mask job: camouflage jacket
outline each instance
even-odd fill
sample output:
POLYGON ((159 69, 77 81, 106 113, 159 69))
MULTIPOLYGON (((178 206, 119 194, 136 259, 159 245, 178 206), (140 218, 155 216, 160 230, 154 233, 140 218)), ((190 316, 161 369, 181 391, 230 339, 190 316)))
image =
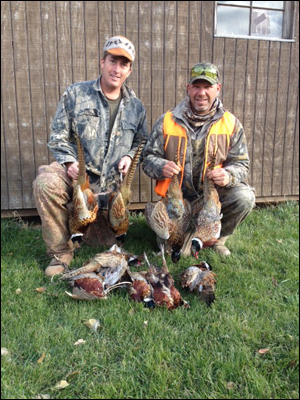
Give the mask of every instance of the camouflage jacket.
MULTIPOLYGON (((185 198, 192 200, 198 197, 202 193, 203 187, 201 180, 204 164, 205 139, 211 125, 221 119, 225 111, 220 101, 215 114, 210 118, 199 128, 193 128, 185 117, 183 111, 187 101, 187 97, 177 105, 172 111, 173 116, 176 122, 186 129, 188 140, 182 189, 185 198)), ((231 137, 229 150, 227 159, 223 164, 224 169, 230 174, 230 181, 227 187, 233 187, 238 183, 244 181, 248 173, 250 164, 245 134, 242 126, 237 118, 234 132, 231 137)), ((144 172, 153 179, 159 180, 163 179, 162 170, 167 161, 165 158, 163 130, 163 122, 165 114, 163 114, 156 122, 144 150, 143 157, 144 157, 143 168, 144 172)))
POLYGON ((147 136, 147 125, 145 108, 132 90, 126 85, 122 85, 122 98, 111 134, 109 139, 109 107, 100 85, 100 75, 97 80, 75 83, 66 89, 60 101, 52 124, 50 140, 48 145, 58 163, 75 162, 77 158, 77 151, 74 136, 78 134, 84 150, 86 168, 92 184, 96 184, 97 189, 102 192, 108 189, 119 178, 118 165, 121 158, 126 155, 132 158, 141 138, 147 136))

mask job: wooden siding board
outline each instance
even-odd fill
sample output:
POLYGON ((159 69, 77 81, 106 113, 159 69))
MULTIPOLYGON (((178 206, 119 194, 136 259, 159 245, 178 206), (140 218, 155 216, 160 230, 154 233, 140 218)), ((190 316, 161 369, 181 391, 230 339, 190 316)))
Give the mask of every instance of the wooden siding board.
MULTIPOLYGON (((289 70, 288 93, 286 120, 286 128, 284 141, 282 183, 282 190, 281 194, 293 194, 292 186, 293 154, 293 150, 295 139, 295 120, 297 119, 299 86, 299 43, 290 43, 291 50, 288 70, 289 70)), ((298 25, 295 26, 299 34, 299 13, 298 15, 298 25)))
POLYGON ((63 93, 69 85, 75 82, 73 78, 72 47, 71 35, 70 18, 70 1, 59 1, 55 2, 56 6, 56 12, 57 22, 56 20, 57 32, 58 55, 59 87, 60 91, 59 94, 59 98, 61 98, 63 93))
MULTIPOLYGON (((224 55, 225 39, 223 38, 215 38, 214 41, 213 63, 214 64, 218 67, 220 76, 221 82, 223 85, 224 65, 224 55)), ((221 92, 220 96, 223 101, 223 86, 221 92)))
MULTIPOLYGON (((4 140, 7 166, 8 198, 8 207, 18 209, 23 207, 20 149, 19 137, 18 114, 16 99, 14 53, 14 41, 11 20, 11 10, 10 12, 11 2, 4 0, 1 4, 1 99, 3 108, 2 113, 3 135, 4 140)), ((5 191, 4 182, 6 181, 1 181, 1 190, 5 191)))
MULTIPOLYGON (((201 45, 202 42, 201 37, 201 13, 202 1, 190 1, 189 3, 190 7, 189 12, 189 26, 188 24, 189 32, 188 61, 187 65, 190 70, 195 64, 200 63, 201 45)), ((189 70, 186 78, 189 79, 189 70)))
POLYGON ((41 15, 40 2, 26 1, 27 9, 28 33, 28 41, 30 81, 31 104, 32 110, 32 123, 34 146, 34 152, 33 156, 35 163, 35 176, 39 166, 48 163, 47 134, 45 134, 47 131, 46 110, 47 106, 45 99, 44 67, 43 52, 43 45, 41 27, 41 15))
POLYGON ((223 104, 226 109, 233 112, 233 104, 234 90, 235 68, 235 61, 236 41, 235 39, 227 38, 225 39, 224 60, 223 83, 223 104))
POLYGON ((272 192, 272 162, 274 147, 275 145, 274 140, 276 125, 276 112, 278 89, 278 63, 280 51, 280 42, 270 42, 269 64, 268 71, 268 82, 266 106, 265 121, 265 132, 263 146, 263 152, 261 184, 262 189, 261 190, 262 196, 271 196, 272 192))
POLYGON ((245 85, 246 87, 245 79, 245 75, 247 56, 247 40, 238 39, 236 43, 236 49, 235 66, 234 70, 235 70, 234 82, 233 91, 233 105, 232 112, 240 121, 243 125, 244 115, 245 91, 245 85))
MULTIPOLYGON (((56 110, 59 99, 59 91, 58 68, 57 45, 56 18, 55 2, 51 1, 45 2, 41 1, 41 26, 42 40, 43 58, 44 80, 45 115, 46 121, 45 140, 48 144, 50 136, 50 129, 56 110)), ((49 149, 47 147, 47 159, 46 164, 48 164, 54 159, 49 149)), ((39 162, 37 162, 35 167, 39 168, 39 162)))
POLYGON ((84 5, 84 1, 70 1, 70 31, 71 39, 72 59, 73 73, 72 82, 87 81, 86 62, 85 33, 84 5))
POLYGON ((32 104, 30 82, 29 60, 28 49, 28 39, 26 7, 26 2, 12 2, 12 18, 14 46, 16 95, 19 127, 20 154, 21 168, 22 189, 23 205, 24 208, 32 208, 34 205, 32 189, 32 182, 35 177, 34 144, 32 125, 32 104))
POLYGON ((214 33, 214 3, 216 2, 210 1, 202 1, 201 24, 201 47, 200 62, 206 62, 204 61, 211 62, 212 60, 212 53, 213 55, 212 49, 214 33))
POLYGON ((295 195, 299 195, 299 99, 298 97, 297 106, 297 116, 295 120, 295 135, 293 153, 292 177, 292 194, 295 195))
POLYGON ((255 114, 254 116, 255 120, 253 136, 253 142, 252 151, 253 155, 252 184, 255 188, 257 196, 261 196, 261 177, 262 171, 263 149, 263 144, 265 128, 266 98, 267 100, 267 87, 268 81, 267 77, 268 67, 268 49, 269 43, 266 41, 259 41, 258 64, 258 71, 256 89, 256 99, 255 114))
POLYGON ((177 34, 176 43, 177 41, 176 47, 177 57, 176 68, 175 95, 175 104, 178 104, 181 100, 185 98, 187 94, 187 85, 189 73, 187 59, 188 61, 189 39, 189 6, 188 2, 177 2, 177 19, 176 36, 177 34))
POLYGON ((3 115, 2 98, 1 101, 1 209, 9 209, 8 190, 7 168, 6 157, 6 149, 4 137, 4 120, 3 115))
POLYGON ((103 48, 106 41, 108 39, 113 35, 112 30, 112 17, 111 19, 112 11, 112 2, 110 1, 100 1, 99 3, 98 1, 99 13, 99 26, 100 34, 99 38, 100 38, 99 44, 100 46, 101 54, 103 54, 103 48))
POLYGON ((275 144, 273 158, 272 191, 272 195, 277 196, 282 195, 282 171, 283 162, 284 140, 286 125, 286 118, 288 94, 288 81, 289 77, 287 72, 290 58, 290 43, 281 43, 281 48, 279 60, 279 70, 278 93, 277 100, 276 123, 275 137, 274 142, 275 144))
MULTIPOLYGON (((126 11, 125 20, 127 21, 127 25, 125 27, 126 30, 125 35, 134 45, 136 53, 136 57, 133 66, 131 74, 126 82, 133 91, 138 95, 139 86, 138 81, 139 83, 139 56, 138 58, 139 50, 139 6, 137 1, 126 1, 126 11)), ((151 124, 151 121, 149 121, 149 110, 147 110, 148 114, 148 123, 151 124)))
POLYGON ((99 76, 100 72, 99 65, 99 61, 102 56, 102 49, 99 49, 99 21, 98 6, 98 2, 94 1, 84 1, 84 19, 85 35, 86 63, 86 79, 91 80, 95 79, 99 76))
POLYGON ((124 1, 112 1, 112 30, 113 28, 112 35, 115 36, 120 35, 125 36, 125 14, 124 1))
MULTIPOLYGON (((152 80, 150 89, 152 94, 152 108, 151 117, 152 123, 149 132, 150 136, 152 128, 159 117, 164 113, 163 102, 164 80, 163 62, 164 60, 164 3, 160 1, 154 1, 152 4, 152 29, 151 33, 152 41, 152 80)), ((157 201, 159 198, 154 191, 155 185, 155 181, 153 181, 152 186, 151 201, 157 201)))
POLYGON ((175 95, 176 75, 176 47, 177 43, 176 41, 177 37, 176 32, 176 23, 177 17, 176 2, 172 1, 165 1, 165 30, 164 53, 164 102, 163 107, 165 112, 175 107, 176 103, 175 95))
POLYGON ((249 154, 251 162, 249 177, 250 183, 252 186, 252 171, 255 167, 253 163, 253 150, 252 152, 253 144, 254 120, 256 88, 257 72, 258 45, 258 41, 250 40, 248 44, 246 77, 245 98, 244 123, 244 127, 248 145, 249 154))
MULTIPOLYGON (((151 94, 149 77, 151 77, 151 28, 152 30, 151 21, 151 2, 139 2, 139 51, 138 51, 139 77, 140 99, 151 116, 151 94)), ((151 199, 151 179, 144 174, 140 167, 139 170, 139 185, 140 197, 139 201, 146 202, 151 199)), ((148 121, 148 129, 150 130, 150 125, 148 121)))

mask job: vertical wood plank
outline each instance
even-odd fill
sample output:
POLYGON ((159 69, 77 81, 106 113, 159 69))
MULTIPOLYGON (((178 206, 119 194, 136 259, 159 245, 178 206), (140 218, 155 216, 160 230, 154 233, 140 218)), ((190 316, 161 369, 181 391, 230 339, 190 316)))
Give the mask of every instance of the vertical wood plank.
POLYGON ((247 49, 247 40, 242 39, 238 39, 236 43, 236 49, 235 66, 234 68, 235 74, 233 86, 234 90, 233 91, 233 106, 232 111, 237 118, 238 118, 243 125, 244 121, 244 113, 245 91, 245 73, 246 69, 247 49))
POLYGON ((176 25, 177 17, 176 2, 172 1, 165 1, 165 6, 164 45, 164 99, 163 108, 165 112, 171 109, 176 105, 175 96, 175 90, 174 90, 176 83, 176 50, 176 25))
MULTIPOLYGON (((45 111, 46 124, 45 139, 48 143, 50 136, 50 129, 56 110, 59 99, 59 88, 57 42, 56 17, 56 9, 54 1, 46 1, 48 2, 41 1, 41 25, 42 39, 43 61, 44 85, 45 111)), ((47 164, 55 160, 49 149, 47 149, 47 164)), ((39 162, 37 162, 35 167, 39 168, 39 162)))
MULTIPOLYGON (((290 56, 289 65, 285 66, 289 77, 288 84, 287 105, 286 124, 286 128, 284 140, 282 174, 282 182, 281 195, 287 195, 292 194, 292 183, 293 179, 292 175, 293 171, 293 150, 295 139, 295 120, 297 119, 299 87, 299 42, 290 43, 290 56)), ((299 10, 297 15, 295 28, 298 36, 299 37, 299 10)), ((297 8, 299 9, 299 4, 297 1, 297 8)))
POLYGON ((244 127, 248 145, 249 155, 251 162, 250 171, 249 176, 250 184, 253 185, 252 178, 252 170, 256 167, 253 163, 253 153, 254 129, 254 118, 255 108, 256 92, 257 70, 258 46, 258 41, 254 40, 249 40, 248 44, 247 61, 246 78, 245 97, 244 120, 244 127))
POLYGON ((125 14, 124 1, 112 1, 112 32, 113 36, 115 36, 120 35, 125 36, 125 14))
MULTIPOLYGON (((189 49, 188 58, 188 69, 189 70, 196 64, 201 61, 201 45, 202 41, 201 34, 201 26, 202 22, 201 17, 201 9, 203 1, 190 1, 189 20, 189 42, 188 51, 189 49)), ((189 71, 188 72, 187 77, 187 82, 189 79, 189 71)))
MULTIPOLYGON (((159 117, 164 113, 163 102, 164 80, 164 63, 163 65, 164 57, 164 3, 160 1, 154 1, 152 4, 152 27, 151 31, 152 49, 152 80, 151 84, 152 102, 151 129, 159 117)), ((157 201, 159 198, 154 191, 155 185, 155 180, 152 183, 152 194, 151 201, 157 201)), ((151 134, 151 130, 149 130, 149 134, 151 134)))
MULTIPOLYGON (((19 131, 18 114, 16 98, 14 48, 14 40, 11 21, 12 17, 11 12, 11 1, 3 1, 1 4, 1 95, 2 113, 3 141, 5 148, 7 172, 8 192, 8 208, 13 209, 19 209, 23 207, 22 181, 21 176, 21 161, 20 152, 19 131)), ((0 189, 6 191, 5 187, 2 182, 0 189)))
POLYGON ((28 49, 28 27, 26 9, 26 2, 21 2, 17 1, 11 3, 12 9, 12 21, 14 48, 16 83, 16 94, 19 125, 19 139, 20 145, 21 167, 22 190, 23 204, 23 208, 33 208, 33 203, 32 182, 35 178, 34 149, 34 143, 32 127, 32 104, 30 82, 29 60, 28 49))
POLYGON ((224 107, 229 111, 233 112, 234 87, 235 71, 235 61, 236 43, 236 39, 227 38, 225 39, 224 58, 223 84, 223 95, 222 95, 224 107))
POLYGON ((261 197, 261 177, 262 171, 263 149, 263 143, 265 128, 265 119, 267 92, 268 51, 269 43, 266 41, 259 41, 258 64, 258 71, 256 89, 256 99, 254 131, 253 139, 252 154, 253 154, 252 183, 256 190, 256 195, 261 197))
POLYGON ((268 69, 268 81, 266 105, 265 124, 265 130, 263 146, 262 174, 261 181, 262 193, 261 191, 262 196, 271 196, 272 190, 272 162, 274 147, 274 137, 276 126, 275 127, 276 115, 276 110, 278 91, 277 93, 278 85, 278 64, 280 48, 280 42, 270 42, 269 66, 268 69))
POLYGON ((4 122, 3 113, 2 100, 1 103, 1 208, 2 210, 7 209, 9 208, 8 187, 7 170, 6 153, 6 149, 4 137, 4 122))
POLYGON ((70 1, 58 1, 60 2, 55 2, 56 6, 56 21, 57 37, 58 61, 59 83, 59 97, 60 99, 65 90, 70 84, 74 83, 72 57, 72 43, 71 39, 70 18, 70 1))
POLYGON ((94 1, 84 1, 84 15, 85 37, 86 59, 86 80, 91 80, 95 79, 99 76, 100 72, 99 65, 99 61, 102 55, 102 49, 99 49, 99 21, 98 6, 98 2, 94 1))
POLYGON ((47 136, 47 131, 46 110, 47 106, 45 98, 45 89, 44 68, 43 49, 40 2, 26 1, 27 11, 28 39, 28 49, 30 81, 30 88, 32 108, 33 145, 34 151, 33 157, 35 162, 35 174, 37 174, 37 170, 39 166, 48 163, 47 136))
POLYGON ((175 105, 177 105, 180 101, 186 97, 187 93, 187 85, 189 73, 188 63, 187 62, 188 58, 189 42, 189 2, 180 2, 177 2, 178 11, 177 9, 177 26, 176 33, 177 37, 176 42, 177 42, 176 49, 177 54, 176 57, 177 59, 176 66, 175 105))
POLYGON ((213 54, 212 50, 214 30, 214 3, 216 2, 210 1, 202 1, 201 25, 201 57, 200 62, 212 62, 212 54, 213 54))
POLYGON ((86 62, 86 56, 85 39, 86 31, 85 33, 84 5, 84 1, 70 1, 70 27, 71 43, 72 55, 73 77, 73 82, 87 81, 86 62))
MULTIPOLYGON (((125 28, 125 35, 134 45, 136 53, 136 57, 132 68, 132 72, 126 83, 136 94, 139 98, 139 72, 140 68, 139 45, 139 2, 133 1, 127 1, 125 9, 125 19, 126 23, 125 28)), ((141 188, 141 184, 140 184, 143 180, 141 176, 141 168, 139 165, 133 177, 132 186, 132 203, 136 203, 140 202, 141 195, 140 192, 141 188)))
POLYGON ((284 140, 286 125, 286 119, 288 96, 288 81, 289 77, 287 72, 288 70, 288 65, 287 60, 290 60, 290 44, 281 42, 280 44, 281 48, 279 59, 279 72, 278 93, 277 100, 276 123, 275 135, 274 142, 275 144, 273 156, 272 179, 272 195, 279 196, 282 194, 282 175, 284 140))
MULTIPOLYGON (((152 28, 151 23, 151 2, 139 2, 139 50, 138 55, 139 71, 139 77, 140 99, 151 116, 151 102, 152 102, 150 86, 151 68, 152 59, 151 48, 151 35, 148 35, 152 28)), ((139 183, 140 185, 140 202, 148 202, 151 198, 151 179, 145 175, 140 167, 139 183)), ((149 121, 148 122, 148 130, 151 129, 149 121)))

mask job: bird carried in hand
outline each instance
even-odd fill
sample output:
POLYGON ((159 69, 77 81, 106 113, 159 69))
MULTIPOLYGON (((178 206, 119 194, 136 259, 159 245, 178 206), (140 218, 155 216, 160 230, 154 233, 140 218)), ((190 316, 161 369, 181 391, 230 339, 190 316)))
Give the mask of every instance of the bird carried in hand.
POLYGON ((130 189, 133 177, 141 155, 143 149, 147 139, 142 139, 139 144, 136 151, 127 173, 124 179, 119 186, 118 190, 112 192, 109 199, 109 214, 108 212, 110 226, 115 235, 116 239, 121 242, 124 242, 129 226, 129 214, 128 207, 130 203, 132 194, 131 189, 130 189))
POLYGON ((204 200, 203 208, 200 211, 198 215, 194 234, 191 240, 191 253, 197 260, 199 251, 204 247, 208 247, 213 245, 217 241, 220 236, 221 228, 221 220, 222 216, 221 211, 221 204, 219 200, 219 196, 212 179, 208 179, 207 172, 215 168, 215 155, 213 155, 210 164, 207 169, 204 178, 203 188, 204 200))

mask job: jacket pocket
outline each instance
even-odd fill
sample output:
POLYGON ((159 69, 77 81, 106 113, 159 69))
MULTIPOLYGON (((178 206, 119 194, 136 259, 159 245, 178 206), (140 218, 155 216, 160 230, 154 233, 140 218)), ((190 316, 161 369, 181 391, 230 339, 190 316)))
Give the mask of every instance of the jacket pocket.
POLYGON ((75 119, 75 123, 74 130, 79 136, 81 138, 85 140, 95 140, 98 135, 101 120, 100 115, 100 111, 96 109, 86 109, 76 115, 75 119))

